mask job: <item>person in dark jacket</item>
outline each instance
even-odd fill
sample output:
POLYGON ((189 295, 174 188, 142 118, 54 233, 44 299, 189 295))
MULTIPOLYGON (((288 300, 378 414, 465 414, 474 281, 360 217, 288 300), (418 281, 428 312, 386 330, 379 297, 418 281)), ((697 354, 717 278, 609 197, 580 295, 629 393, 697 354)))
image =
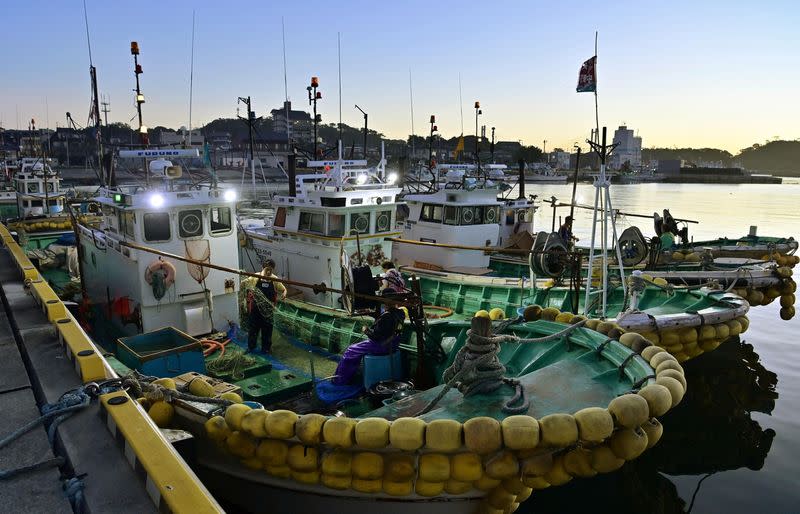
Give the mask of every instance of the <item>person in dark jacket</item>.
MULTIPOLYGON (((248 346, 248 352, 255 352, 259 331, 261 334, 261 352, 271 354, 273 323, 273 313, 276 302, 285 298, 287 293, 285 286, 281 283, 270 280, 259 280, 255 288, 266 300, 266 305, 263 298, 257 298, 255 291, 249 292, 247 305, 249 317, 248 346)), ((260 275, 269 278, 279 278, 273 273, 276 263, 270 259, 265 262, 260 275)))

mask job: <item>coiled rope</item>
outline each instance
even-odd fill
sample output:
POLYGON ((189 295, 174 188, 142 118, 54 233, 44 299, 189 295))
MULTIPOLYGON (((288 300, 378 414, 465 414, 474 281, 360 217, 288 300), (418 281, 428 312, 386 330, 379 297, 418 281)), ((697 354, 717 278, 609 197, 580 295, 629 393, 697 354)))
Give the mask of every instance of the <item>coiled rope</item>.
MULTIPOLYGON (((515 395, 505 403, 501 410, 508 414, 517 414, 528 411, 530 403, 519 380, 503 376, 507 368, 497 359, 501 343, 546 343, 566 336, 587 322, 584 320, 556 333, 538 338, 521 338, 512 334, 491 334, 491 323, 484 318, 473 318, 471 329, 467 331, 468 341, 458 352, 452 365, 444 371, 442 378, 444 385, 436 397, 427 404, 417 415, 422 415, 432 410, 454 385, 465 397, 477 394, 487 394, 495 391, 505 384, 515 388, 515 395), (479 334, 484 331, 487 335, 479 334)), ((516 320, 500 324, 497 331, 504 329, 516 320)))

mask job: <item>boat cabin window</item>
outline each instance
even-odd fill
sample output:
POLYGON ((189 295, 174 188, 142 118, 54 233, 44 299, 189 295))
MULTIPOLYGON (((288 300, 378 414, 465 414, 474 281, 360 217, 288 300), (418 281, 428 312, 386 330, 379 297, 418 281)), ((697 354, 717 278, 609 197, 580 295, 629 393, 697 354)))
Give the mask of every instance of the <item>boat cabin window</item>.
POLYGON ((370 212, 364 212, 362 213, 351 213, 350 218, 350 234, 354 233, 363 234, 370 232, 370 212))
POLYGON ((171 239, 170 222, 170 217, 168 212, 158 212, 156 213, 148 213, 144 214, 143 222, 144 230, 144 239, 149 242, 160 241, 167 241, 171 239))
POLYGON ((286 217, 286 207, 278 207, 274 217, 273 226, 278 227, 285 227, 286 217))
POLYGON ((134 238, 135 213, 132 211, 119 210, 119 223, 121 231, 128 237, 134 238))
POLYGON ((387 210, 378 212, 376 216, 376 225, 375 232, 378 233, 383 232, 387 232, 391 230, 391 224, 392 210, 387 210))
POLYGON ((219 234, 229 232, 232 227, 231 211, 229 207, 212 207, 210 213, 210 230, 212 234, 219 234))
POLYGON ((27 192, 30 193, 38 193, 39 191, 38 183, 30 183, 28 184, 27 185, 27 192))
POLYGON ((52 182, 48 182, 46 188, 47 192, 54 192, 54 185, 52 182))
POLYGON ((179 211, 178 217, 179 237, 184 238, 203 236, 203 215, 201 209, 192 209, 190 210, 179 211))
POLYGON ((445 206, 444 213, 444 223, 450 225, 459 225, 459 208, 455 206, 445 206))
POLYGON ((442 205, 427 204, 423 204, 420 216, 420 220, 429 222, 442 223, 442 213, 443 209, 442 205))
POLYGON ((337 214, 331 213, 328 217, 328 230, 327 235, 339 237, 344 235, 345 223, 345 214, 337 214))
POLYGON ((515 211, 510 209, 505 211, 505 224, 507 225, 511 225, 515 224, 516 220, 515 211))
POLYGON ((303 232, 307 232, 320 234, 324 234, 325 217, 323 213, 305 212, 300 212, 300 220, 298 230, 303 232))

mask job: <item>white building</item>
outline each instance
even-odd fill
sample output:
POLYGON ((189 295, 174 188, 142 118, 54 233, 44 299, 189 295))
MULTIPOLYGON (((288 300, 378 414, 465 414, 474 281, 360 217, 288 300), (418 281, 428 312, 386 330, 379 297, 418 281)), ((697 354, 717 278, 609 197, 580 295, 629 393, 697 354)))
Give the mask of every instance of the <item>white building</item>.
POLYGON ((613 151, 609 165, 611 169, 620 169, 627 163, 630 168, 637 168, 641 166, 642 138, 634 135, 634 130, 622 125, 614 132, 613 143, 618 145, 613 151))
POLYGON ((550 152, 548 162, 554 169, 561 170, 565 170, 570 169, 570 158, 571 154, 569 152, 561 151, 553 151, 555 152, 550 152))
MULTIPOLYGON (((188 145, 189 141, 189 131, 184 128, 177 131, 162 131, 159 133, 160 143, 163 146, 179 146, 188 145)), ((193 129, 191 132, 191 146, 197 148, 202 148, 204 146, 205 140, 202 132, 198 129, 193 129)))
POLYGON ((272 122, 272 131, 277 133, 288 134, 289 138, 298 141, 310 141, 313 139, 312 130, 312 119, 310 114, 304 111, 296 110, 292 110, 290 101, 285 101, 282 108, 271 110, 272 122))

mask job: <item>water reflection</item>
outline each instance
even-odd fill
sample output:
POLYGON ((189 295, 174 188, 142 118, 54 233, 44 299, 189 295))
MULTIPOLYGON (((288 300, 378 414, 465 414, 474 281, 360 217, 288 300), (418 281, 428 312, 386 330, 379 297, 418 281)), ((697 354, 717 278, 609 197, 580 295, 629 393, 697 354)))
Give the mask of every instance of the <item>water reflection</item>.
MULTIPOLYGON (((689 388, 681 404, 662 419, 664 434, 660 442, 636 461, 627 464, 617 472, 588 479, 577 479, 563 486, 536 492, 518 511, 530 513, 605 511, 621 513, 683 513, 689 510, 691 498, 681 498, 675 485, 666 475, 706 475, 741 468, 761 470, 776 433, 771 429, 764 429, 751 416, 752 412, 771 413, 775 406, 777 376, 763 366, 751 345, 735 340, 724 344, 715 351, 687 362, 685 368, 689 388)), ((702 495, 702 482, 698 481, 697 496, 702 495)))

